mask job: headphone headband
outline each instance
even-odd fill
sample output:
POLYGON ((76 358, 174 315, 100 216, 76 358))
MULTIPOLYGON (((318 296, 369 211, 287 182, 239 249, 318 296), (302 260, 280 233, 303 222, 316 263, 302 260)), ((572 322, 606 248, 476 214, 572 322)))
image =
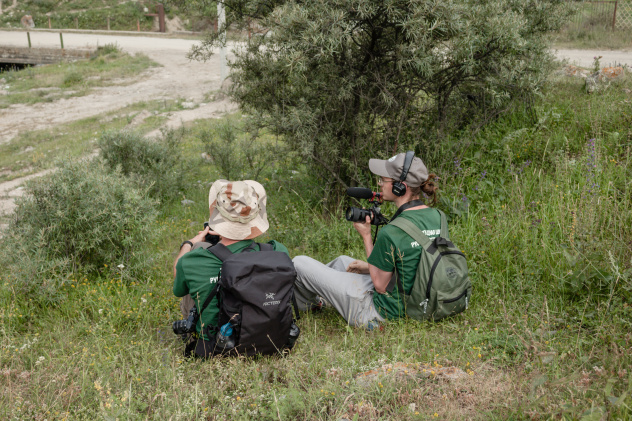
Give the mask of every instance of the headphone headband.
POLYGON ((407 151, 406 153, 404 162, 402 172, 400 176, 400 181, 402 182, 406 180, 408 172, 409 172, 414 156, 414 151, 407 151))
POLYGON ((405 195, 407 189, 404 183, 406 179, 412 163, 414 156, 414 151, 407 151, 406 153, 404 162, 401 174, 399 180, 393 183, 392 187, 392 191, 394 195, 400 197, 405 195))

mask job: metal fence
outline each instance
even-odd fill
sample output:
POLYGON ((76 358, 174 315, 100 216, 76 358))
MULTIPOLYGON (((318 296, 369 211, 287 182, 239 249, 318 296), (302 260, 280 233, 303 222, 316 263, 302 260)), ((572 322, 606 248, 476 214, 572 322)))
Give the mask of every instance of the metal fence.
POLYGON ((585 0, 583 1, 572 1, 573 7, 576 7, 576 12, 571 19, 568 26, 569 29, 579 31, 610 30, 623 30, 632 29, 632 0, 605 0, 597 1, 585 0))
POLYGON ((615 13, 615 28, 619 30, 632 30, 632 1, 629 0, 625 1, 618 0, 617 5, 617 9, 615 13))

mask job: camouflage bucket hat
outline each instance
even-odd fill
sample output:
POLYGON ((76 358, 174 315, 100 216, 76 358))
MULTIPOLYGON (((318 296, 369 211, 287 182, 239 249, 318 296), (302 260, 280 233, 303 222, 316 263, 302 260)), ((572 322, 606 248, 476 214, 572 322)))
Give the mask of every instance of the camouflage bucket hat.
POLYGON ((238 181, 216 180, 211 187, 209 194, 209 207, 210 215, 209 224, 213 230, 223 237, 236 240, 252 239, 266 232, 269 226, 266 209, 267 196, 265 190, 261 184, 252 180, 238 181))

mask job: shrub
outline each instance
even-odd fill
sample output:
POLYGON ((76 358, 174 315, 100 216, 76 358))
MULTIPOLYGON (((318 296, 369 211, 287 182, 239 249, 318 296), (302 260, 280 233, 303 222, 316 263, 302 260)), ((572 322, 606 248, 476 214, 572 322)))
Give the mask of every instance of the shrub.
POLYGON ((146 193, 138 189, 118 171, 108 171, 100 162, 63 162, 57 171, 27 183, 27 194, 19 200, 0 250, 0 258, 12 283, 26 293, 33 292, 46 298, 54 297, 60 276, 71 273, 95 274, 121 264, 126 267, 126 273, 134 277, 145 267, 147 253, 141 252, 146 243, 150 243, 157 231, 155 221, 157 213, 155 202, 147 197, 146 193))
POLYGON ((63 85, 65 87, 70 87, 77 84, 81 83, 83 80, 83 76, 80 72, 74 71, 70 71, 64 76, 63 85))
POLYGON ((280 159, 288 156, 288 152, 283 144, 254 136, 245 132, 236 124, 230 120, 222 120, 209 129, 202 130, 199 135, 204 145, 204 150, 216 166, 222 177, 230 180, 249 179, 259 179, 262 171, 273 168, 280 159))
POLYGON ((103 56, 108 55, 114 53, 119 53, 123 50, 119 47, 117 43, 109 43, 102 46, 98 46, 96 52, 97 56, 103 56))
POLYGON ((179 146, 183 134, 183 130, 163 132, 161 136, 155 139, 147 139, 138 133, 123 130, 106 132, 99 138, 98 145, 101 150, 100 155, 111 172, 119 168, 123 175, 130 177, 140 188, 147 189, 151 196, 162 201, 168 201, 176 198, 183 187, 188 169, 181 153, 179 146))

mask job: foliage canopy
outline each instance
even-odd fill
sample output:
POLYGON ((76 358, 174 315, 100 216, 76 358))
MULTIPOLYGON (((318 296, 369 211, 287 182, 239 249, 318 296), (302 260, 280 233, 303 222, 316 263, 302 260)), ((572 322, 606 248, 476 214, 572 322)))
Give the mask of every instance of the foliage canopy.
MULTIPOLYGON (((552 58, 543 35, 560 27, 566 10, 562 0, 469 0, 446 2, 434 0, 321 0, 309 2, 297 1, 226 0, 228 24, 256 20, 261 31, 236 50, 232 65, 233 96, 251 117, 251 122, 284 137, 291 146, 317 167, 322 177, 342 187, 367 181, 363 175, 368 157, 386 157, 406 148, 424 149, 453 130, 462 128, 473 121, 495 116, 515 100, 521 100, 537 91, 546 76, 546 65, 552 58)), ((215 34, 192 50, 191 57, 204 60, 221 41, 215 34)))

